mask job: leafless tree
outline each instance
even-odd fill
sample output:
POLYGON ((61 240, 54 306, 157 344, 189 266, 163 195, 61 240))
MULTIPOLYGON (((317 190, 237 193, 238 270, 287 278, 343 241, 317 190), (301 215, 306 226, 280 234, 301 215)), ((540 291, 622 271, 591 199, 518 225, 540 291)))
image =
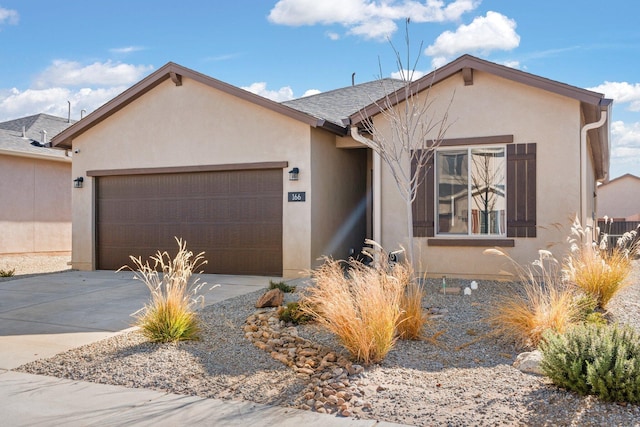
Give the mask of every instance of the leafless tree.
MULTIPOLYGON (((441 116, 432 113, 434 100, 429 96, 435 71, 430 78, 414 80, 420 55, 412 62, 407 19, 405 40, 407 51, 405 60, 391 42, 395 56, 397 68, 401 77, 399 88, 389 87, 392 83, 382 78, 382 66, 380 65, 380 83, 387 95, 381 99, 372 101, 379 111, 375 120, 361 111, 362 118, 361 125, 364 131, 370 135, 366 138, 361 136, 356 127, 352 127, 351 133, 354 138, 367 146, 377 153, 388 167, 396 183, 398 191, 406 205, 408 241, 408 261, 414 263, 413 232, 413 218, 412 205, 416 198, 418 188, 426 174, 425 168, 440 144, 448 128, 448 111, 453 100, 453 96, 441 116), (385 134, 378 123, 388 123, 389 135, 385 134)), ((419 52, 423 51, 421 42, 419 52)))

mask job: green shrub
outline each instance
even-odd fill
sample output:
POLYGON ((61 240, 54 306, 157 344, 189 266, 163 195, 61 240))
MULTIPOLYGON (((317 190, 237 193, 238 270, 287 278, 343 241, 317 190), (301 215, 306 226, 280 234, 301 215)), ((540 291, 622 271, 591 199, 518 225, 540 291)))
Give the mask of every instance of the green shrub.
POLYGON ((15 272, 15 269, 3 270, 5 269, 0 269, 0 277, 10 277, 14 276, 15 272))
POLYGON ((293 285, 288 285, 284 282, 275 282, 270 280, 269 283, 269 288, 270 290, 275 289, 280 289, 282 292, 287 293, 291 293, 295 292, 297 286, 293 285))
POLYGON ((299 302, 290 302, 284 307, 279 311, 279 319, 288 323, 292 323, 296 325, 306 323, 312 320, 312 317, 301 310, 299 302))
POLYGON ((587 294, 583 294, 575 299, 573 303, 578 309, 577 320, 582 323, 586 323, 604 325, 608 323, 608 322, 603 313, 598 307, 598 301, 593 295, 587 294))
POLYGON ((549 331, 545 335, 539 347, 543 354, 541 370, 558 386, 572 390, 582 395, 589 394, 597 395, 605 401, 636 403, 640 403, 640 335, 631 328, 615 325, 608 326, 589 324, 573 327, 563 335, 549 331))
POLYGON ((198 339, 199 328, 197 316, 195 310, 198 302, 203 302, 203 297, 197 295, 204 283, 199 283, 198 279, 191 281, 191 277, 195 270, 207 263, 202 252, 196 255, 186 249, 186 242, 176 238, 179 250, 172 260, 167 252, 158 252, 150 258, 154 263, 152 267, 148 261, 143 262, 140 257, 130 257, 137 270, 125 265, 120 270, 128 268, 135 272, 135 279, 142 281, 151 292, 151 301, 142 309, 134 314, 137 320, 136 325, 140 327, 143 334, 152 342, 169 342, 198 339))

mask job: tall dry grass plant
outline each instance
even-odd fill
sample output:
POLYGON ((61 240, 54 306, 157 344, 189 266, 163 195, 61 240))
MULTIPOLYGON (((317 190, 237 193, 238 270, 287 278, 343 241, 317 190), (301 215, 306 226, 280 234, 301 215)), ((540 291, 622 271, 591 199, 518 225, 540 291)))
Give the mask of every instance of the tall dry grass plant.
POLYGON ((403 291, 400 298, 400 305, 401 313, 396 328, 398 337, 403 340, 419 340, 424 338, 424 330, 429 318, 422 306, 422 302, 426 294, 425 290, 415 276, 413 269, 406 260, 393 266, 391 273, 393 277, 398 278, 403 285, 403 291))
POLYGON ((415 307, 415 302, 422 294, 419 288, 414 288, 410 297, 405 296, 405 290, 411 281, 412 273, 408 264, 404 263, 390 264, 386 252, 375 242, 367 241, 374 248, 364 253, 372 260, 371 266, 354 259, 343 261, 327 258, 323 265, 311 272, 315 283, 305 291, 303 310, 315 318, 319 325, 336 335, 341 343, 349 352, 353 359, 365 364, 377 363, 382 360, 393 347, 399 334, 409 337, 421 335, 415 329, 424 325, 412 320, 408 314, 422 310, 415 307))
POLYGON ((616 246, 612 248, 608 247, 608 234, 604 233, 599 242, 594 242, 590 228, 583 228, 576 217, 571 228, 571 234, 568 239, 571 246, 569 254, 565 260, 563 270, 565 280, 573 284, 596 300, 598 307, 605 309, 610 300, 618 293, 631 284, 627 280, 632 268, 632 259, 638 254, 639 246, 636 230, 627 233, 617 240, 616 246))
POLYGON ((136 323, 140 328, 143 334, 152 342, 171 342, 197 339, 200 331, 196 310, 198 305, 203 303, 204 297, 197 294, 205 284, 197 279, 191 280, 193 274, 207 263, 202 252, 196 255, 186 249, 186 242, 176 237, 178 245, 178 251, 173 259, 167 252, 158 252, 148 260, 143 262, 141 257, 130 256, 133 266, 123 266, 119 271, 126 268, 134 271, 134 278, 144 283, 151 293, 151 300, 142 309, 135 313, 136 323))
POLYGON ((521 288, 515 288, 503 295, 487 319, 493 325, 495 334, 512 339, 522 347, 536 347, 542 338, 543 333, 548 330, 563 333, 572 326, 580 322, 583 312, 580 301, 574 288, 566 285, 562 280, 560 265, 550 252, 545 250, 539 250, 538 259, 529 265, 521 266, 504 251, 497 249, 487 249, 484 253, 506 257, 515 267, 520 281, 515 284, 521 288))

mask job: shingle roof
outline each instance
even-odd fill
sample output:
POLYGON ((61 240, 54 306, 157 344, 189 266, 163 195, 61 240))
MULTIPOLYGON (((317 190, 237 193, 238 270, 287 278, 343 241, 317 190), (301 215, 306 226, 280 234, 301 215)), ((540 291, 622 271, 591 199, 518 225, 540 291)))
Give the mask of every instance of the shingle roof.
POLYGON ((42 130, 47 132, 47 142, 50 142, 52 137, 56 135, 68 127, 76 121, 72 120, 70 124, 65 118, 58 117, 45 114, 38 114, 0 123, 0 151, 12 152, 18 155, 32 155, 56 158, 67 158, 65 151, 42 146, 42 130), (23 128, 25 133, 23 138, 23 128))
POLYGON ((367 106, 402 87, 403 83, 401 80, 387 78, 346 87, 288 101, 283 102, 282 104, 313 116, 333 123, 341 127, 345 126, 342 120, 348 118, 362 109, 367 106))

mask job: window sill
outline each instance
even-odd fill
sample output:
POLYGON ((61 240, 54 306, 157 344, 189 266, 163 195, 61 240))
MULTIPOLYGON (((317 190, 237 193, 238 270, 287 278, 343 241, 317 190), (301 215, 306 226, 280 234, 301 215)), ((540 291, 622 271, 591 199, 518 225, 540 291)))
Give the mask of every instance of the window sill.
POLYGON ((476 239, 464 238, 460 239, 438 238, 431 238, 427 240, 428 246, 439 246, 462 247, 514 247, 515 243, 514 239, 503 239, 499 238, 493 239, 476 239))

